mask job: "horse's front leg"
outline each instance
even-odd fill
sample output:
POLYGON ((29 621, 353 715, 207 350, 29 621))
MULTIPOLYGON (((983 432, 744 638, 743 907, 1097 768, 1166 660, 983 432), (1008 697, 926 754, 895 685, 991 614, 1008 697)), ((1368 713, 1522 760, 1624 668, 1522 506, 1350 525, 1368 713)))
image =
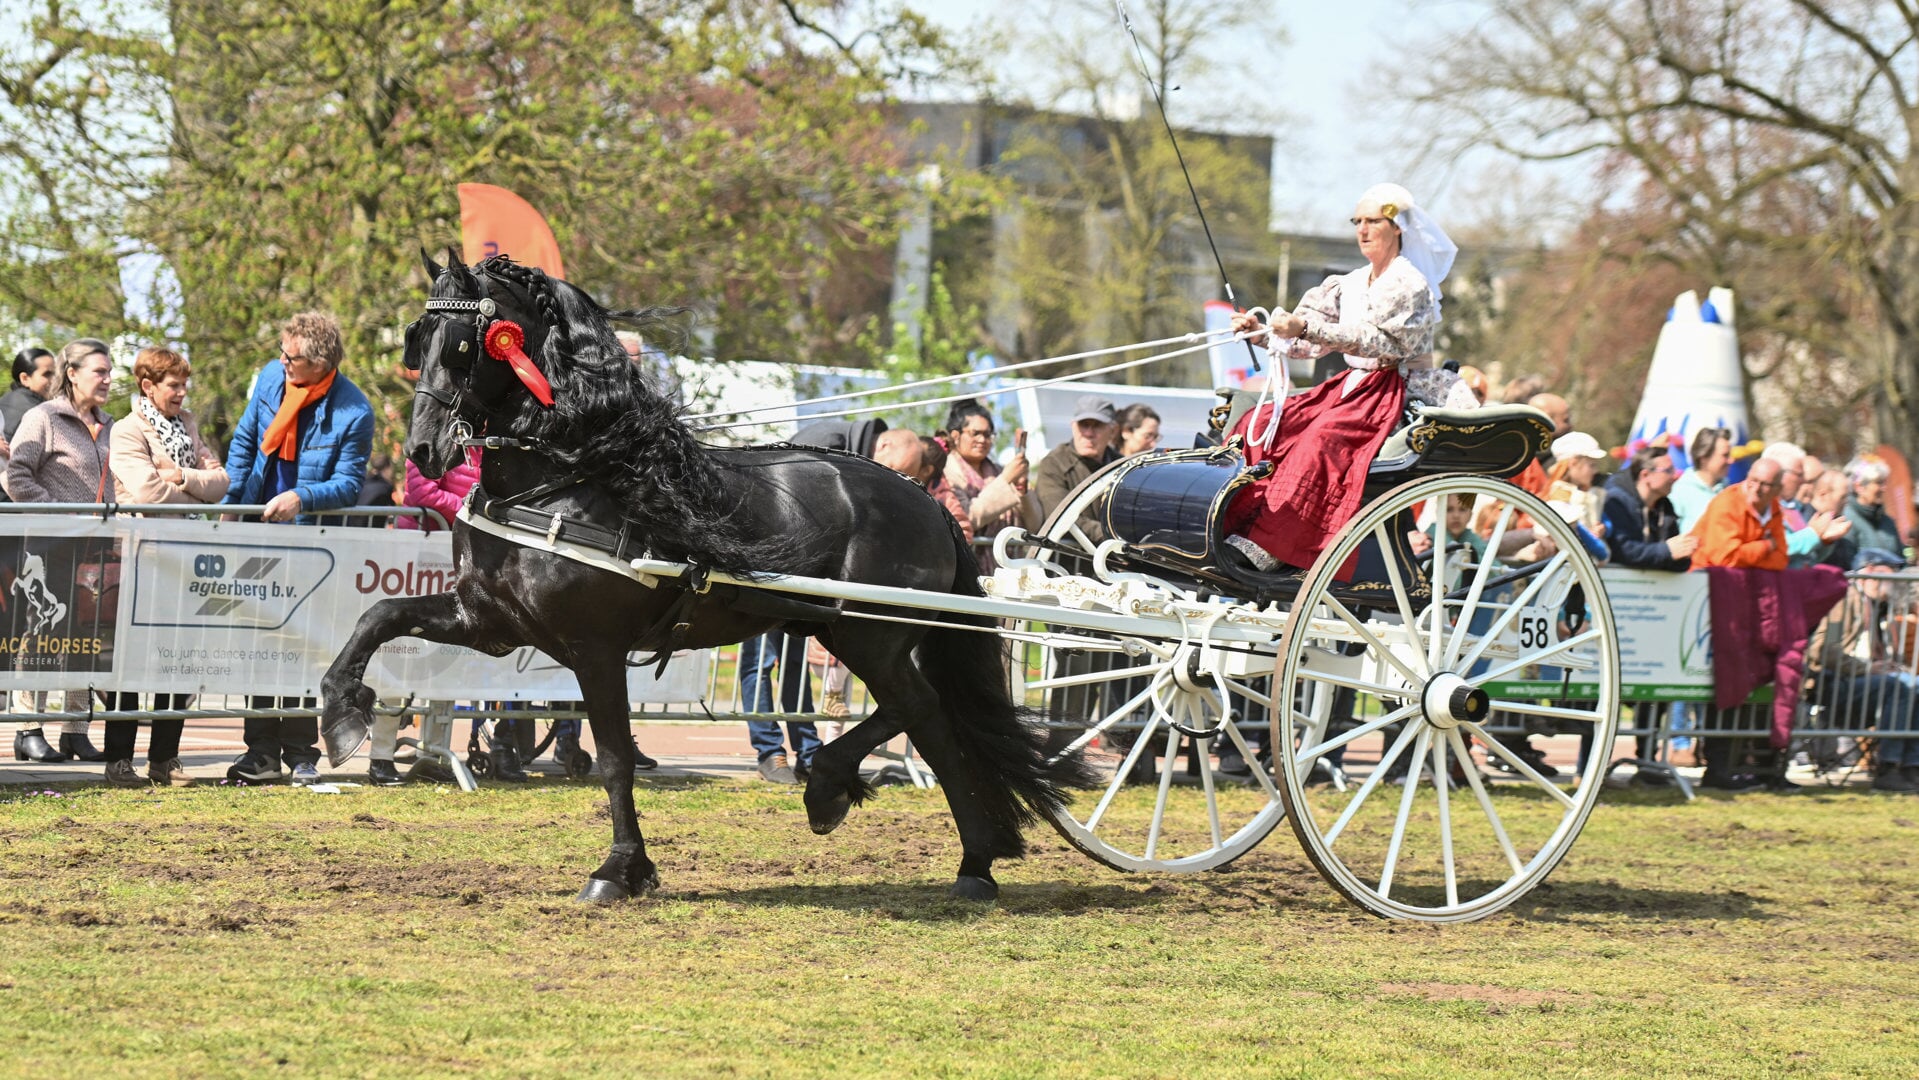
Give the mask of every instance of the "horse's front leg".
POLYGON ((322 680, 323 714, 321 729, 331 764, 337 767, 351 757, 365 741, 376 696, 362 681, 370 658, 386 642, 404 636, 477 648, 478 631, 461 614, 454 593, 394 598, 377 601, 360 617, 352 634, 322 680))
POLYGON ((613 828, 613 845, 604 863, 594 871, 576 899, 596 903, 610 903, 659 888, 656 865, 648 858, 638 821, 634 797, 634 746, 630 724, 625 658, 623 654, 580 661, 574 667, 596 744, 597 768, 608 798, 613 828))

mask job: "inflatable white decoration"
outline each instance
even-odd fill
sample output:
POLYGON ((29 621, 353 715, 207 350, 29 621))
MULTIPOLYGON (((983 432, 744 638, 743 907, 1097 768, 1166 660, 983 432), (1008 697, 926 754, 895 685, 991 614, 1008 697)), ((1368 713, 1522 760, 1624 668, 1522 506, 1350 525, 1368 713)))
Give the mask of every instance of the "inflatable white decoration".
POLYGON ((1692 290, 1678 295, 1657 341, 1643 394, 1631 431, 1627 448, 1636 449, 1664 434, 1672 437, 1672 455, 1678 468, 1688 467, 1686 448, 1693 433, 1704 427, 1731 428, 1734 446, 1745 445, 1751 433, 1743 386, 1743 372, 1735 329, 1734 295, 1729 289, 1715 287, 1703 304, 1692 290))

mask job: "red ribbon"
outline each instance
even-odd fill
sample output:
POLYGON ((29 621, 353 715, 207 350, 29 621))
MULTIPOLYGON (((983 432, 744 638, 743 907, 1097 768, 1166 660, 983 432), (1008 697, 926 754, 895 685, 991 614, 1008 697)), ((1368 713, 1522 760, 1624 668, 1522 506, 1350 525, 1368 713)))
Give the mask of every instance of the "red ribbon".
POLYGON ((525 333, 520 324, 507 320, 494 320, 487 332, 485 346, 488 355, 509 365, 522 383, 544 407, 552 407, 555 403, 550 383, 524 351, 525 333))

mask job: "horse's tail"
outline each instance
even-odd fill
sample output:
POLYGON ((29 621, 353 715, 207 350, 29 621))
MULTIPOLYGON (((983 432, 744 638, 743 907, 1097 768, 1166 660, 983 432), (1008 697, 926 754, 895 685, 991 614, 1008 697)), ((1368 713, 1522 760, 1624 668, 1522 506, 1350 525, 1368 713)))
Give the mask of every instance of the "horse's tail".
MULTIPOLYGON (((1019 857, 1024 854, 1023 828, 1063 808, 1069 800, 1068 789, 1093 787, 1097 777, 1077 752, 1050 760, 1042 714, 1014 703, 1010 690, 1005 642, 998 634, 960 627, 931 629, 916 650, 917 665, 935 690, 979 803, 998 833, 994 857, 1019 857)), ((980 597, 977 561, 962 533, 953 525, 958 567, 951 593, 980 597)), ((948 615, 947 621, 992 627, 991 618, 948 615)))

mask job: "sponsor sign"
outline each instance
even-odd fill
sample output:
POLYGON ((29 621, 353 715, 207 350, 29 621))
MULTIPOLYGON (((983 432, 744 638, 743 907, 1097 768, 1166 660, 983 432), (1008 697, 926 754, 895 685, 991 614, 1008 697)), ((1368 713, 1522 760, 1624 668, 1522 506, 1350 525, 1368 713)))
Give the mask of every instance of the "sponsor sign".
MULTIPOLYGON (((1599 571, 1612 606, 1618 632, 1623 700, 1704 701, 1713 697, 1708 576, 1702 573, 1671 573, 1604 567, 1599 571)), ((1566 679, 1563 669, 1550 668, 1525 672, 1528 677, 1488 684, 1495 696, 1522 698, 1542 697, 1591 698, 1597 695, 1597 683, 1576 670, 1566 679)))
MULTIPOLYGON (((365 612, 377 602, 447 593, 454 577, 450 535, 415 531, 160 519, 123 519, 14 515, 0 517, 0 685, 20 689, 88 688, 147 692, 318 696, 321 678, 365 612)), ((455 645, 404 636, 381 648, 370 661, 364 680, 385 699, 458 700, 574 700, 580 694, 573 673, 531 647, 495 658, 455 645)), ((676 656, 658 680, 651 665, 629 671, 630 701, 653 703, 695 702, 704 697, 712 660, 707 652, 676 656)))

